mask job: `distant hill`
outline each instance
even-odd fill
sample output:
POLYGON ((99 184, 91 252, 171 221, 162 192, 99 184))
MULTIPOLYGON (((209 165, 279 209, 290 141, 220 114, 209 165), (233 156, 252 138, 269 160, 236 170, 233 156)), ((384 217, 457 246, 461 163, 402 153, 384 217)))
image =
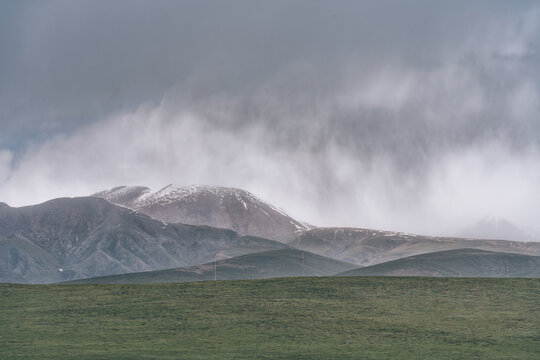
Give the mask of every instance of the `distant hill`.
POLYGON ((540 243, 526 243, 514 241, 487 240, 475 239, 453 238, 424 236, 397 232, 354 228, 316 228, 301 232, 296 238, 288 243, 291 246, 321 255, 364 266, 368 266, 414 255, 455 249, 472 248, 491 251, 532 255, 540 255, 540 243))
POLYGON ((531 277, 536 278, 540 277, 540 256, 532 256, 486 251, 475 249, 459 249, 432 253, 414 256, 362 268, 346 271, 338 275, 345 276, 421 276, 444 277, 531 277))
POLYGON ((523 230, 509 221, 503 218, 495 216, 486 216, 478 222, 464 229, 457 234, 458 236, 468 238, 493 239, 498 239, 518 241, 529 242, 538 242, 540 239, 533 234, 523 230))
POLYGON ((148 272, 144 272, 95 278, 78 280, 70 283, 163 283, 213 280, 215 275, 218 280, 253 279, 304 276, 323 276, 330 275, 354 268, 355 265, 320 256, 315 254, 294 249, 282 249, 249 254, 233 258, 191 267, 148 272))
POLYGON ((121 186, 93 194, 92 196, 102 198, 112 203, 125 206, 148 215, 156 219, 169 223, 180 223, 196 225, 206 225, 214 227, 231 229, 241 234, 261 237, 281 241, 288 241, 293 239, 299 231, 305 230, 309 227, 292 218, 281 210, 263 201, 249 192, 240 189, 223 187, 169 185, 158 191, 152 193, 149 188, 140 186, 129 187, 121 186))
POLYGON ((124 273, 155 270, 200 264, 214 259, 240 255, 252 252, 284 248, 288 247, 280 242, 260 238, 240 235, 230 230, 179 224, 166 224, 124 207, 116 206, 100 198, 88 197, 84 198, 65 198, 52 200, 39 205, 16 208, 0 205, 0 282, 43 283, 124 273))

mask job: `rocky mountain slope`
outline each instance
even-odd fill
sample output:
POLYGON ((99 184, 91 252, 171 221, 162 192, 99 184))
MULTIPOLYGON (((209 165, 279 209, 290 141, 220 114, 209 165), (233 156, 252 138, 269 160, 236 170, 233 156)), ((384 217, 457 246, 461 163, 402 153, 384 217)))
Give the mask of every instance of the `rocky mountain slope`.
POLYGON ((361 268, 350 270, 338 275, 349 276, 419 276, 444 277, 540 277, 540 256, 533 256, 495 252, 473 249, 459 249, 418 255, 361 268))
POLYGON ((491 251, 532 255, 540 255, 540 243, 527 243, 512 241, 435 237, 379 230, 352 228, 316 228, 302 232, 293 240, 289 242, 290 246, 325 256, 360 265, 367 266, 410 256, 447 250, 471 248, 491 251))
POLYGON ((214 227, 231 229, 241 234, 261 237, 281 241, 291 241, 301 230, 307 230, 309 227, 292 218, 282 211, 258 198, 249 192, 240 189, 223 187, 199 186, 187 186, 169 185, 153 194, 147 187, 138 186, 134 187, 120 186, 91 195, 102 198, 112 203, 128 207, 162 221, 169 223, 180 223, 196 225, 206 225, 214 227))
POLYGON ((55 199, 39 205, 16 208, 0 205, 0 282, 42 283, 123 273, 164 269, 201 264, 217 258, 229 257, 252 252, 283 248, 287 245, 271 240, 240 235, 230 230, 179 224, 167 224, 127 208, 114 205, 102 199, 90 197, 55 199))
POLYGON ((155 283, 178 282, 214 280, 214 276, 218 280, 253 279, 304 276, 327 276, 357 267, 355 265, 320 256, 315 254, 294 249, 282 249, 249 254, 233 258, 190 267, 157 271, 145 272, 77 280, 71 283, 155 283))

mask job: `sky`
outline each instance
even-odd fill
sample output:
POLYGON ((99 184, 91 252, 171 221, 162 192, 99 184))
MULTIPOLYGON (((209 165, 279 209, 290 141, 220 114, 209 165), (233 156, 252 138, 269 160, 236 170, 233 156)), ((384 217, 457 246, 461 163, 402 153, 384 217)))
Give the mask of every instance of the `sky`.
POLYGON ((539 231, 540 189, 540 3, 533 1, 235 1, 0 1, 0 200, 16 207, 64 196, 82 196, 119 185, 146 185, 156 191, 170 183, 220 185, 246 189, 297 218, 319 226, 356 226, 449 236, 488 215, 501 216, 525 228, 539 231))

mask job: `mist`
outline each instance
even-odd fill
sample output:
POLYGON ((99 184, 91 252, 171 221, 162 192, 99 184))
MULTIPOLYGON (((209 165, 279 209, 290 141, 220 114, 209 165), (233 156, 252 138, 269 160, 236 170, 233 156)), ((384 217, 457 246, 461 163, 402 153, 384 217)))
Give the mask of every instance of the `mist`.
POLYGON ((145 185, 157 190, 170 183, 220 185, 246 189, 302 220, 320 226, 356 226, 447 236, 491 213, 530 228, 537 228, 536 214, 540 213, 540 60, 540 8, 533 2, 456 2, 441 5, 423 1, 395 2, 226 2, 97 2, 4 3, 0 44, 3 60, 0 66, 0 200, 14 206, 38 203, 55 197, 88 195, 118 185, 145 185))

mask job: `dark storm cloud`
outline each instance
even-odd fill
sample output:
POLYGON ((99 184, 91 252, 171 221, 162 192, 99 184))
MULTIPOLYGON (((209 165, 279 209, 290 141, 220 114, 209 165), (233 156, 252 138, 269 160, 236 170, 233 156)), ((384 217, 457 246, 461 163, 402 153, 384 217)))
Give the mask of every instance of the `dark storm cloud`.
POLYGON ((29 129, 58 129, 98 120, 112 112, 134 108, 144 101, 159 101, 165 92, 172 87, 184 84, 195 97, 224 93, 244 95, 263 86, 271 86, 285 97, 306 93, 323 96, 336 90, 350 76, 362 77, 382 65, 428 69, 438 67, 471 33, 497 30, 484 25, 495 17, 506 17, 505 11, 515 14, 526 4, 490 3, 435 4, 429 1, 407 3, 399 1, 365 2, 269 2, 235 1, 230 2, 170 1, 145 2, 137 1, 57 1, 53 2, 6 2, 3 26, 1 75, 2 123, 19 125, 10 127, 13 132, 25 132, 29 129), (353 74, 343 71, 343 67, 350 67, 353 74), (22 131, 21 122, 27 125, 22 131))
POLYGON ((215 1, 59 1, 55 2, 2 2, 0 44, 2 59, 0 66, 0 179, 3 183, 0 196, 13 203, 29 203, 59 195, 89 192, 121 183, 161 185, 171 182, 220 184, 245 187, 271 199, 295 215, 319 224, 344 224, 387 227, 415 231, 445 231, 493 210, 529 225, 534 223, 530 214, 540 209, 538 194, 540 131, 540 11, 535 2, 483 1, 443 2, 423 1, 215 1))

